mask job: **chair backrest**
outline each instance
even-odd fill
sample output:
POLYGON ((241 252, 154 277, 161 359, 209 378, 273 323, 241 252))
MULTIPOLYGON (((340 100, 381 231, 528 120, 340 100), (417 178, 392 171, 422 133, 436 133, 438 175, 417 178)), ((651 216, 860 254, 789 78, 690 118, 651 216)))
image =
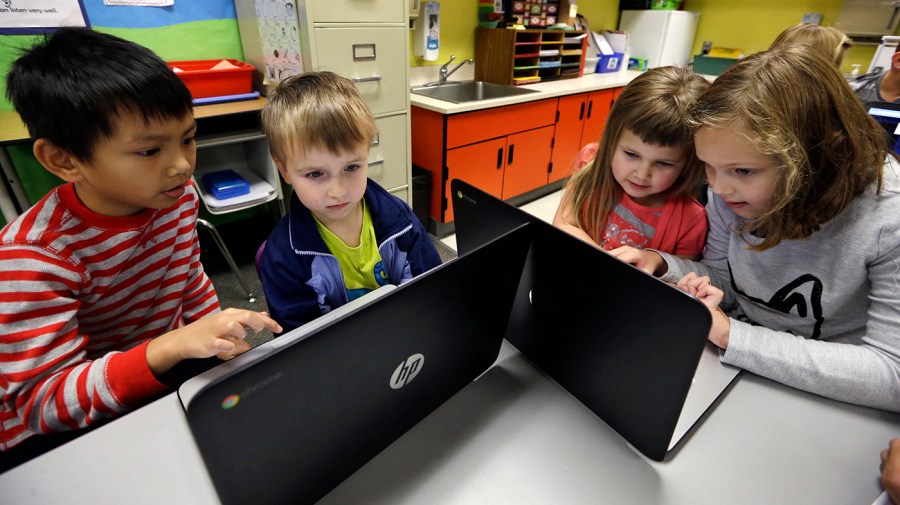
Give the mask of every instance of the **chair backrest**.
POLYGON ((266 240, 261 244, 255 254, 255 266, 257 275, 261 280, 260 264, 261 258, 266 245, 266 240))

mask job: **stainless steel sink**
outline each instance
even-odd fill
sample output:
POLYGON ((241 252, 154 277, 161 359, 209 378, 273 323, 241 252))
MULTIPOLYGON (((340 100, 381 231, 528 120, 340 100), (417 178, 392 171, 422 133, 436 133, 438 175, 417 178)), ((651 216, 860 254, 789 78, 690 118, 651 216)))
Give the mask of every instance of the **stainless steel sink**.
POLYGON ((480 81, 468 81, 464 82, 445 83, 437 85, 412 88, 412 93, 454 103, 459 103, 506 97, 531 93, 535 92, 535 90, 524 89, 516 86, 497 84, 480 81))

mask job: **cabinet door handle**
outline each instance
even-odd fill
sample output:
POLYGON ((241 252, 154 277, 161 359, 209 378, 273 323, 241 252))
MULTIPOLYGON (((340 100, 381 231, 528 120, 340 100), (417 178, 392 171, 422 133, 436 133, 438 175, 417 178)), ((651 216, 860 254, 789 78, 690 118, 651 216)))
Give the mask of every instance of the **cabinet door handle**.
POLYGON ((587 114, 587 118, 590 119, 592 111, 593 100, 590 100, 588 106, 587 114))
POLYGON ((504 147, 503 149, 502 147, 498 149, 497 162, 497 168, 498 170, 502 168, 503 162, 503 153, 504 147))
POLYGON ((372 167, 378 165, 380 165, 384 164, 384 160, 382 159, 377 159, 379 160, 372 161, 368 163, 368 167, 372 167))
POLYGON ((581 102, 581 105, 579 115, 579 121, 583 119, 584 118, 585 106, 585 102, 581 102))
POLYGON ((382 77, 377 75, 375 76, 359 78, 352 78, 352 81, 356 83, 372 82, 379 81, 383 78, 382 77))
POLYGON ((507 163, 508 166, 512 164, 514 155, 514 144, 509 146, 509 150, 508 154, 507 163))

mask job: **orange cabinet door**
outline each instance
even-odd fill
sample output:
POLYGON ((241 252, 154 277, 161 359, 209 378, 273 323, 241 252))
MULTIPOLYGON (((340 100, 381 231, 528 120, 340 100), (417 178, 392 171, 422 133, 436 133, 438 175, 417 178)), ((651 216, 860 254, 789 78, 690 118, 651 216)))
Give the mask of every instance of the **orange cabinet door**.
POLYGON ((610 110, 615 93, 615 89, 607 89, 589 93, 587 97, 587 110, 585 116, 581 140, 582 145, 594 142, 598 142, 605 127, 606 120, 610 110))
POLYGON ((446 205, 443 216, 443 223, 453 222, 452 202, 450 192, 450 181, 455 178, 461 179, 499 198, 502 194, 504 168, 506 160, 506 138, 502 137, 454 149, 447 150, 447 180, 445 181, 444 194, 446 205))
POLYGON ((552 164, 547 183, 551 183, 570 175, 573 162, 582 145, 581 143, 583 124, 587 106, 587 93, 576 94, 560 97, 558 105, 558 116, 555 129, 551 160, 552 164))
POLYGON ((507 136, 507 145, 506 166, 503 178, 502 199, 508 199, 547 184, 554 129, 553 125, 507 136))

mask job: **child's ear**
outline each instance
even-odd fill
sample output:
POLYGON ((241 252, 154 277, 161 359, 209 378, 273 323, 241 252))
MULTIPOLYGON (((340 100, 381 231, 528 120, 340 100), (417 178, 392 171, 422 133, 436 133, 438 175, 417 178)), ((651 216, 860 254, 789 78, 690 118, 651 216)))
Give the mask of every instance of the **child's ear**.
POLYGON ((36 158, 48 171, 67 182, 79 182, 83 177, 81 171, 83 166, 71 153, 55 145, 47 139, 42 138, 35 141, 33 151, 36 158))
POLYGON ((290 182, 288 177, 286 168, 282 162, 277 158, 273 154, 272 159, 283 179, 287 182, 290 182))

